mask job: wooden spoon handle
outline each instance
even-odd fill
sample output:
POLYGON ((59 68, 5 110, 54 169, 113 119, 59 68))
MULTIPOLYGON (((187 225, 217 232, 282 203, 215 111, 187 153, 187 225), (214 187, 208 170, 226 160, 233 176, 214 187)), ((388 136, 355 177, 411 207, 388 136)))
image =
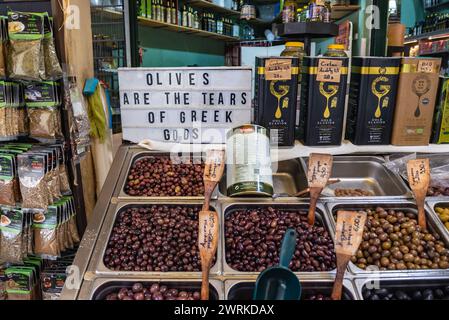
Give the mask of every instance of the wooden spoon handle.
POLYGON ((314 225, 315 221, 315 214, 317 203, 319 196, 321 193, 322 189, 320 188, 310 188, 310 204, 308 214, 308 222, 310 227, 312 227, 314 225))
POLYGON ((206 263, 208 264, 203 264, 202 269, 202 276, 201 295, 201 300, 209 300, 209 275, 210 263, 206 263))
POLYGON ((343 285, 344 275, 346 271, 347 266, 351 257, 345 255, 341 262, 337 262, 337 271, 335 280, 331 296, 332 301, 333 300, 341 300, 343 288, 343 285))
POLYGON ((424 207, 424 203, 425 203, 424 199, 416 199, 418 210, 418 222, 419 226, 423 229, 427 229, 426 216, 424 207))

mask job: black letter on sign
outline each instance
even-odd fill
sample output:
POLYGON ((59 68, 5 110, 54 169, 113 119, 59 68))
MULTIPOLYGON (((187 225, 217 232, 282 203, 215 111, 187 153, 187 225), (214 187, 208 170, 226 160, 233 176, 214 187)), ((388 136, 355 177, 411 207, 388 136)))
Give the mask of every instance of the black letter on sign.
POLYGON ((160 114, 160 120, 161 118, 160 122, 163 123, 165 118, 165 111, 161 111, 160 114))
POLYGON ((202 113, 202 122, 205 123, 207 122, 207 110, 203 110, 202 113))
POLYGON ((170 133, 168 129, 164 129, 164 140, 169 141, 170 139, 170 133))
POLYGON ((235 97, 236 99, 235 94, 236 93, 231 93, 230 96, 230 105, 234 105, 236 104, 235 102, 235 97))
POLYGON ((189 84, 192 86, 196 85, 195 84, 195 76, 194 78, 195 74, 193 73, 189 73, 189 84))
POLYGON ((169 102, 169 97, 170 93, 169 92, 165 92, 166 98, 166 103, 168 106, 169 102))
POLYGON ((246 104, 247 100, 246 99, 246 92, 245 92, 243 93, 242 94, 242 100, 241 101, 242 105, 246 104))
POLYGON ((209 75, 208 73, 204 73, 203 76, 204 82, 203 80, 203 85, 209 85, 209 75))
POLYGON ((180 121, 181 123, 185 123, 185 113, 186 112, 182 111, 180 113, 180 121))
POLYGON ((215 110, 214 113, 214 122, 219 122, 219 110, 215 110))
POLYGON ((197 111, 193 110, 191 112, 191 121, 193 122, 197 121, 196 116, 196 112, 197 111))
POLYGON ((193 130, 192 128, 192 138, 195 140, 197 140, 199 136, 198 132, 199 130, 198 128, 194 128, 193 130))
POLYGON ((231 114, 232 116, 232 111, 226 111, 226 122, 228 123, 232 123, 231 114))
POLYGON ((139 93, 134 93, 134 103, 135 105, 139 105, 140 104, 139 93))
POLYGON ((144 105, 149 105, 150 103, 150 98, 149 100, 150 96, 150 95, 147 91, 145 94, 144 92, 144 105))
POLYGON ((153 112, 149 112, 148 115, 148 119, 149 123, 153 124, 155 121, 154 113, 153 112))
POLYGON ((147 82, 147 85, 152 86, 153 84, 153 77, 151 73, 148 73, 146 78, 147 82))
POLYGON ((186 141, 190 138, 189 137, 190 133, 189 135, 189 129, 184 129, 184 137, 183 137, 185 142, 186 141))
POLYGON ((123 100, 124 105, 129 105, 129 101, 128 94, 126 93, 124 93, 123 100))

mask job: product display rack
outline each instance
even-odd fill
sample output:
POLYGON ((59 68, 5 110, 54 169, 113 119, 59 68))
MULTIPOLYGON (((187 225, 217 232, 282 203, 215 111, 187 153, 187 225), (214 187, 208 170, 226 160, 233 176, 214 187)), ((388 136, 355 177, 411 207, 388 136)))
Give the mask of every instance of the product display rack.
MULTIPOLYGON (((162 152, 152 152, 133 145, 123 146, 119 149, 95 210, 96 214, 88 228, 75 260, 74 264, 79 267, 83 281, 79 289, 64 288, 61 299, 102 300, 111 290, 137 282, 175 284, 181 288, 198 289, 201 282, 200 272, 136 272, 112 271, 104 267, 103 256, 116 216, 120 209, 129 205, 140 206, 159 204, 200 205, 203 200, 179 197, 167 198, 131 197, 124 194, 123 187, 133 160, 143 155, 160 155, 162 152)), ((359 183, 359 175, 364 177, 368 186, 375 181, 378 188, 375 197, 351 198, 320 198, 317 208, 317 218, 333 237, 335 230, 334 211, 340 209, 354 210, 381 205, 386 208, 399 208, 416 214, 416 209, 410 189, 399 176, 391 172, 382 173, 385 169, 382 156, 349 156, 335 158, 337 177, 350 184, 359 183), (368 176, 362 167, 370 168, 368 176), (394 195, 383 196, 386 192, 394 195)), ((211 297, 221 299, 250 299, 255 281, 258 276, 258 272, 241 272, 234 270, 226 264, 225 253, 224 218, 232 209, 240 206, 246 208, 253 206, 260 208, 268 206, 306 210, 309 205, 309 199, 285 197, 277 198, 230 198, 226 196, 225 176, 212 198, 211 205, 219 214, 221 229, 216 263, 211 270, 211 297)), ((410 270, 406 271, 383 271, 376 274, 381 282, 390 285, 421 286, 425 283, 443 285, 449 282, 449 270, 410 270)), ((278 191, 292 191, 303 188, 307 184, 306 175, 305 159, 292 158, 279 163, 279 171, 273 175, 278 191)), ((330 293, 335 276, 335 270, 327 272, 298 272, 305 294, 319 291, 325 294, 330 293)), ((359 269, 350 263, 344 279, 344 292, 349 299, 361 300, 363 287, 372 276, 369 272, 359 269)), ((449 245, 449 233, 440 222, 433 207, 449 202, 449 197, 428 198, 426 205, 427 218, 430 227, 440 234, 445 243, 449 245)))

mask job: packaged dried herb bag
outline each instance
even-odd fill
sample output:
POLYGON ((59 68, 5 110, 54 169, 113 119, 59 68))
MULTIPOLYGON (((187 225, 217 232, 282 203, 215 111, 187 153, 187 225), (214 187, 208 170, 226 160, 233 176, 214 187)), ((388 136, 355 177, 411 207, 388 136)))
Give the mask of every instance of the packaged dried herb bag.
POLYGON ((48 15, 45 15, 44 20, 44 37, 42 42, 45 71, 45 79, 50 80, 56 80, 62 78, 63 72, 58 58, 54 41, 53 32, 52 22, 48 15))
POLYGON ((7 17, 3 16, 0 16, 0 77, 6 77, 6 58, 7 54, 6 47, 6 42, 8 37, 7 22, 7 17))
POLYGON ((22 210, 10 208, 11 207, 0 207, 0 235, 1 239, 0 242, 1 246, 0 251, 0 261, 8 263, 21 263, 23 259, 23 253, 22 249, 23 243, 23 237, 24 215, 22 210))
POLYGON ((63 144, 57 144, 53 145, 50 146, 54 147, 57 147, 59 151, 58 154, 59 164, 58 169, 59 167, 59 182, 60 190, 63 195, 70 195, 72 194, 71 190, 68 176, 68 172, 65 163, 65 149, 63 144))
POLYGON ((34 289, 36 282, 36 276, 34 268, 28 267, 21 267, 16 266, 5 269, 6 283, 6 291, 8 300, 32 300, 34 296, 34 289))
POLYGON ((42 41, 44 34, 44 14, 38 13, 14 12, 12 11, 8 13, 8 37, 9 35, 7 66, 8 74, 11 79, 16 79, 34 81, 40 81, 40 76, 41 54, 42 41))
POLYGON ((22 207, 27 208, 42 209, 46 210, 49 203, 49 190, 46 184, 45 176, 47 172, 47 162, 46 155, 27 152, 17 156, 19 181, 22 198, 22 207))
POLYGON ((46 259, 55 259, 60 256, 61 250, 59 243, 58 234, 58 211, 56 206, 53 205, 48 207, 48 209, 46 212, 42 211, 36 211, 34 215, 33 223, 34 233, 34 250, 36 255, 46 259))
MULTIPOLYGON (((0 301, 2 300, 6 300, 6 280, 5 269, 0 266, 0 301)), ((0 264, 1 266, 1 262, 0 260, 0 264)), ((1 243, 0 245, 1 247, 1 243)))
POLYGON ((7 132, 7 128, 10 124, 7 122, 6 109, 7 111, 6 83, 4 80, 0 80, 0 140, 9 140, 8 137, 7 132))
POLYGON ((27 84, 24 89, 25 93, 25 103, 27 107, 29 122, 29 136, 44 142, 54 141, 58 136, 58 128, 60 120, 57 108, 57 103, 55 83, 51 81, 46 81, 44 82, 35 82, 27 84))
POLYGON ((11 154, 0 153, 0 205, 16 206, 15 185, 15 167, 16 163, 15 160, 15 156, 11 154))
POLYGON ((74 199, 71 195, 69 198, 68 196, 68 202, 70 214, 69 224, 69 228, 73 243, 76 244, 80 243, 81 240, 78 231, 76 219, 76 211, 75 206, 74 199))

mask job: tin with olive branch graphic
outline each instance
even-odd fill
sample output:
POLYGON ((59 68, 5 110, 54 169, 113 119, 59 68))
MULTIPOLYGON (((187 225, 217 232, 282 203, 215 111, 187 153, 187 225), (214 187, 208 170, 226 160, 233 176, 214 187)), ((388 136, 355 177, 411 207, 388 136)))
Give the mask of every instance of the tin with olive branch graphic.
POLYGON ((346 127, 346 138, 356 145, 386 145, 390 144, 397 90, 401 60, 400 58, 368 57, 354 57, 352 61, 351 78, 349 93, 348 109, 346 127))
POLYGON ((339 58, 327 57, 323 58, 305 57, 304 61, 301 89, 300 120, 301 140, 308 146, 327 146, 340 145, 342 140, 343 124, 347 84, 348 68, 348 58, 339 58))

